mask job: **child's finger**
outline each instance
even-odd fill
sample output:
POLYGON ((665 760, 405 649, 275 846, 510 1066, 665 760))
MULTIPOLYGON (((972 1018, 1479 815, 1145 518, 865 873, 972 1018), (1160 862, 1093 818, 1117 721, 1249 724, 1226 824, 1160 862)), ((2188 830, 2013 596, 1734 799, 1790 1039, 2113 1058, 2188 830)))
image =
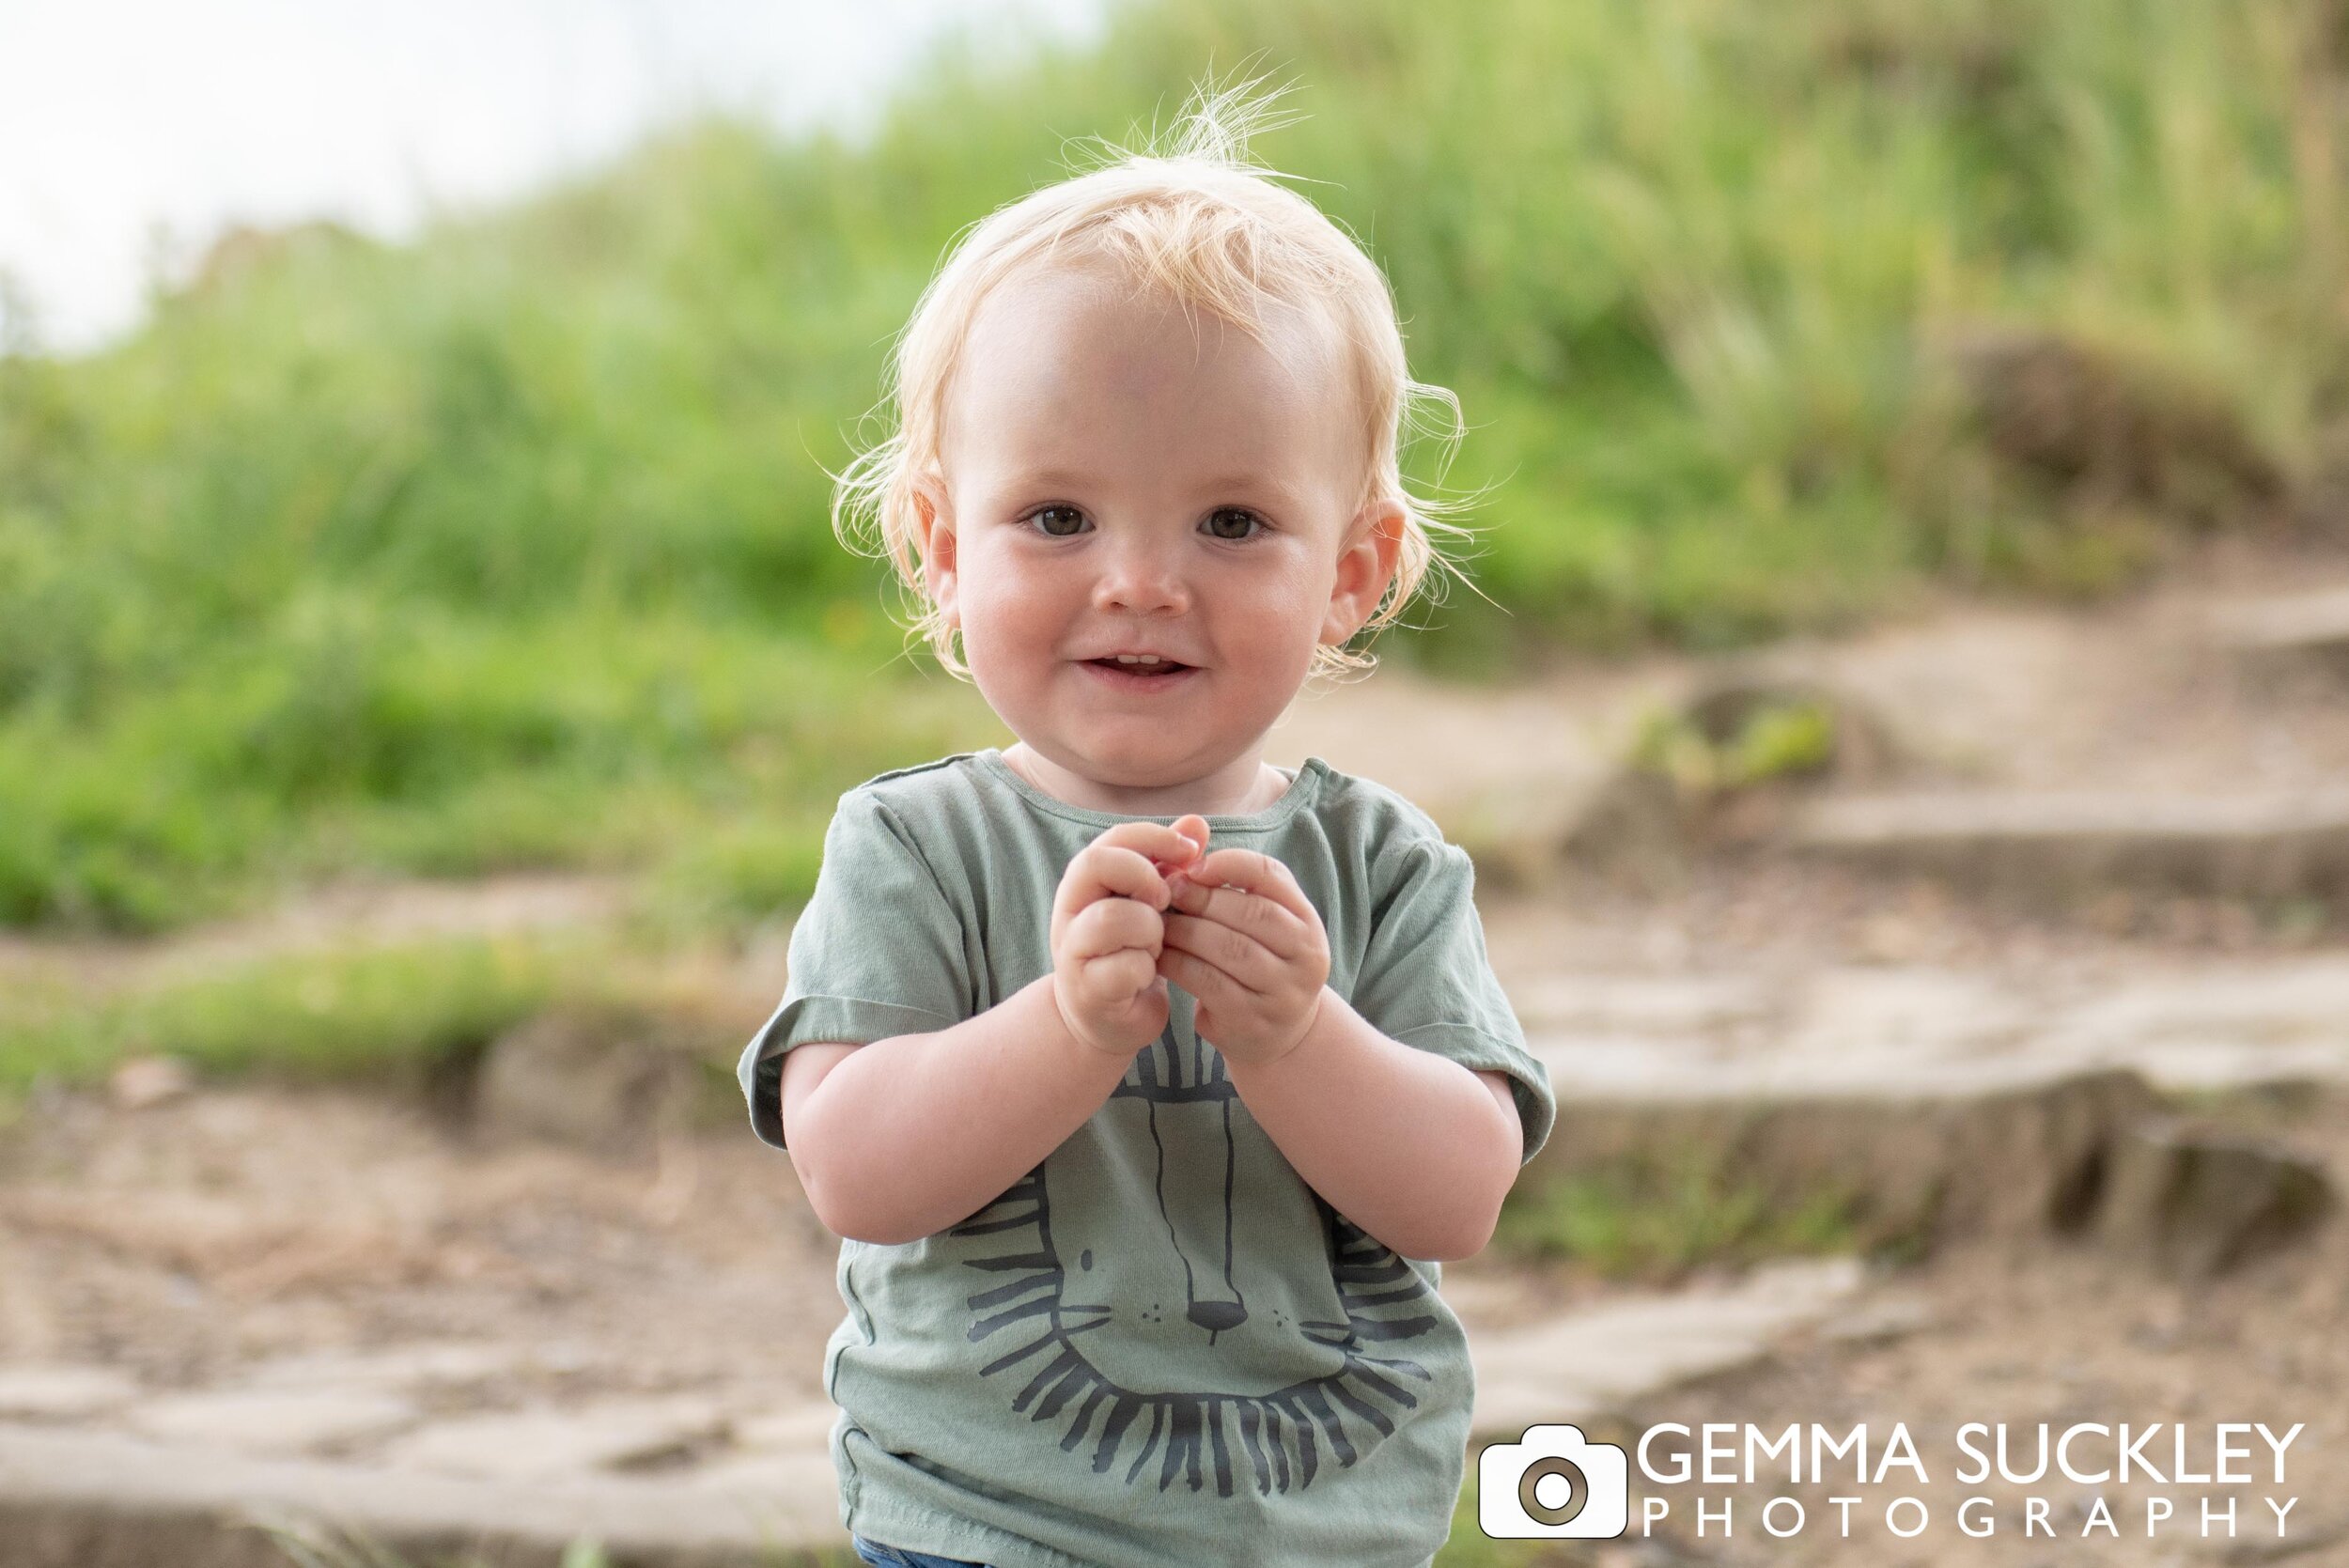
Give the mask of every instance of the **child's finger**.
POLYGON ((1318 918, 1285 865, 1271 857, 1256 850, 1227 848, 1212 852, 1184 873, 1186 880, 1202 886, 1233 886, 1272 900, 1309 924, 1318 918))
POLYGON ((1283 959, 1299 957, 1311 943, 1309 928, 1288 908, 1267 897, 1227 886, 1201 887, 1179 877, 1169 878, 1169 920, 1174 911, 1216 923, 1250 938, 1283 959))
POLYGON ((1128 948, 1087 959, 1083 963, 1080 986, 1106 1004, 1115 1005, 1129 1001, 1148 991, 1159 978, 1156 955, 1138 949, 1128 948))
POLYGON ((1172 826, 1190 846, 1189 851, 1174 859, 1155 859, 1154 862, 1162 875, 1171 875, 1193 863, 1205 852, 1209 837, 1209 829, 1204 817, 1194 814, 1177 819, 1172 826))
POLYGON ((1158 912, 1130 898, 1105 898, 1086 907, 1069 921, 1064 938, 1064 950, 1071 956, 1083 959, 1130 948, 1155 955, 1163 939, 1163 923, 1158 912))
POLYGON ((1081 851, 1069 868, 1072 875, 1065 875, 1055 898, 1055 916, 1062 919, 1071 918, 1094 903, 1109 897, 1131 898, 1159 909, 1170 896, 1166 882, 1144 853, 1136 848, 1097 843, 1081 851))
POLYGON ((1189 993, 1204 1006, 1210 1009, 1242 1006, 1252 994, 1230 976, 1193 954, 1171 946, 1161 951, 1155 961, 1156 971, 1189 993))
POLYGON ((1177 831, 1177 825, 1132 821, 1118 824, 1105 831, 1087 846, 1088 850, 1104 846, 1116 846, 1133 849, 1152 859, 1186 864, 1194 859, 1205 839, 1204 830, 1197 840, 1177 831))
POLYGON ((1283 960, 1260 943, 1222 924, 1191 916, 1175 914, 1165 917, 1162 950, 1179 951, 1207 962, 1245 990, 1259 996, 1272 990, 1278 980, 1283 960))

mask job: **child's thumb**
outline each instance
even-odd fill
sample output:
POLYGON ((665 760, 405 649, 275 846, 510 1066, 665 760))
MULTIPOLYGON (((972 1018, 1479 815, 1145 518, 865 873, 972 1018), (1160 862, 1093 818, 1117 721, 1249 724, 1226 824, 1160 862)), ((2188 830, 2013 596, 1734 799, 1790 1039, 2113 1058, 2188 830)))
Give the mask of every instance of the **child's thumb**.
POLYGON ((1181 817, 1173 825, 1175 831, 1190 841, 1196 847, 1197 852, 1204 853, 1210 836, 1210 830, 1204 816, 1194 814, 1181 817))

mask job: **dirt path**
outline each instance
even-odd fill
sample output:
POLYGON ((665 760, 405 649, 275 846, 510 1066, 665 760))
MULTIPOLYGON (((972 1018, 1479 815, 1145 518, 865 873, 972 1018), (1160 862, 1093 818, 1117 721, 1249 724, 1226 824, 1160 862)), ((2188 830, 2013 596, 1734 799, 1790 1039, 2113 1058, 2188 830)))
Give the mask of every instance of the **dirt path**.
MULTIPOLYGON (((1783 1459, 1758 1461, 1753 1483, 1705 1484, 1701 1467, 1686 1484, 1635 1484, 1633 1519, 1652 1496, 1671 1508, 1655 1530, 1672 1560, 1787 1568, 1900 1564, 2176 1564, 2269 1562, 2334 1568, 2349 1560, 2349 1238, 2338 1226, 2319 1251, 2218 1281, 2165 1281, 2092 1251, 2058 1250, 2023 1257, 1982 1250, 1942 1255, 1911 1278, 1917 1314, 1879 1339, 1812 1334, 1784 1346, 1769 1364, 1640 1404, 1609 1439, 1672 1421, 1698 1432, 1709 1421, 1741 1429, 1716 1441, 1737 1452, 1722 1473, 1742 1474, 1745 1426, 1775 1437, 1791 1424, 1818 1424, 1839 1441, 1865 1423, 1875 1466, 1896 1423, 1905 1423, 1928 1477, 1896 1467, 1856 1482, 1849 1459, 1834 1461, 1826 1480, 1787 1483, 1783 1459), (2043 1421, 2057 1435, 2077 1424, 2166 1424, 2141 1453, 2155 1460, 2160 1484, 2135 1471, 2127 1484, 2072 1480, 2054 1468, 2037 1482, 1959 1483, 1979 1473, 1955 1444, 1965 1423, 2007 1424, 2016 1472, 2030 1474, 2043 1421), (2186 1483, 2175 1480, 2176 1425, 2186 1428, 2188 1469, 2212 1476, 2216 1422, 2264 1422, 2279 1438, 2306 1423, 2285 1452, 2284 1483, 2276 1483, 2265 1441, 2247 1432, 2254 1461, 2234 1464, 2252 1484, 2186 1483), (1775 1495, 1797 1498, 1807 1515, 1799 1533, 1780 1541, 1764 1532, 1761 1512, 1775 1495), (2219 1520, 2233 1498, 2236 1535, 2201 1534, 2203 1499, 2219 1520), (1906 1495, 1923 1502, 1931 1523, 1909 1541, 1921 1516, 1909 1506, 1886 1518, 1890 1499, 1906 1495), (1833 1496, 1857 1496, 1849 1540, 1842 1539, 1833 1496), (2046 1529, 2025 1537, 2029 1498, 2046 1500, 2046 1529), (1974 1540, 1958 1528, 1960 1503, 1978 1495, 1966 1518, 1995 1532, 1974 1540), (2083 1529, 2101 1496, 2117 1531, 2083 1529), (2158 1498, 2174 1507, 2148 1537, 2149 1503, 2158 1498), (2290 1510, 2280 1539, 2266 1499, 2290 1510), (1713 1523, 1701 1537, 1696 1517, 1700 1498, 1713 1523)), ((2349 1178, 2349 1101, 2335 1101, 2324 1136, 2338 1177, 2349 1178)), ((2084 1434, 2073 1454, 2083 1476, 2117 1463, 2112 1438, 2084 1434)), ((1658 1441, 1657 1464, 1668 1468, 1673 1448, 1658 1441)), ((1797 1515, 1781 1504, 1774 1522, 1787 1529, 1797 1515)))
MULTIPOLYGON (((733 1123, 674 1136, 628 1157, 488 1135, 412 1104, 350 1093, 210 1087, 133 1110, 95 1093, 47 1094, 0 1137, 0 1421, 109 1421, 168 1436, 175 1421, 247 1421, 249 1437, 329 1455, 366 1440, 387 1387, 437 1420, 601 1410, 621 1470, 672 1467, 819 1396, 823 1343, 840 1318, 833 1242, 800 1198, 789 1163, 733 1123), (201 1395, 226 1387, 327 1390, 324 1404, 199 1407, 201 1395)), ((1788 1486, 1812 1514, 1800 1541, 1769 1541, 1752 1522, 1770 1484, 1703 1488, 1737 1508, 1735 1537, 1699 1536, 1683 1487, 1657 1544, 1564 1552, 1559 1561, 1817 1563, 2349 1561, 2349 1226, 2334 1223, 2313 1244, 2216 1281, 2184 1281, 2092 1249, 2013 1245, 1942 1252, 1870 1300, 1877 1329, 1798 1339, 1766 1367, 1639 1402, 1610 1434, 1659 1421, 1907 1425, 1936 1462, 1922 1498, 1937 1524, 1914 1543, 1857 1523, 1849 1544, 1828 1539, 1821 1486, 1788 1486), (2186 1536, 2196 1504, 2182 1495, 2171 1532, 2147 1544, 2140 1495, 2118 1542, 2077 1536, 2090 1486, 2042 1488, 2071 1530, 2055 1541, 1955 1536, 1948 1438, 1961 1421, 2306 1421, 2294 1462, 2295 1556, 2254 1549, 2251 1487, 2232 1555, 2186 1536)), ((2023 913, 1957 895, 1932 879, 1890 880, 1765 854, 1694 859, 1659 882, 1580 878, 1483 901, 1493 961, 1551 1060, 1688 1077, 1772 1051, 1962 1060, 2095 1043, 2133 1063, 2250 1062, 2255 1075, 2349 1079, 2349 909, 2132 893, 2058 912, 2023 913)), ((2205 629, 2216 601, 2307 580, 2296 567, 2219 560, 2200 582, 2091 613, 1951 607, 1848 643, 1777 650, 1766 664, 1835 681, 1895 722, 1915 767, 1943 783, 2185 791, 2311 790, 2349 777, 2349 698, 2319 678, 2253 679, 2212 654, 2205 629)), ((1697 661, 1659 659, 1601 669, 1539 671, 1502 692, 1452 691, 1395 672, 1300 706, 1273 739, 1274 761, 1321 754, 1436 809, 1567 815, 1599 784, 1638 716, 1703 675, 1697 661)), ((0 942, 0 974, 90 985, 332 941, 611 919, 626 891, 605 882, 521 878, 480 888, 341 890, 163 945, 0 942)), ((1447 1271, 1446 1290, 1475 1334, 1503 1334, 1624 1292, 1578 1265, 1516 1265, 1492 1253, 1447 1271)), ((2327 1165, 2349 1192, 2349 1097, 2337 1091, 2263 1132, 2327 1165)), ((781 988, 771 933, 714 983, 746 998, 781 988)), ((805 1451, 816 1433, 769 1434, 805 1451)))

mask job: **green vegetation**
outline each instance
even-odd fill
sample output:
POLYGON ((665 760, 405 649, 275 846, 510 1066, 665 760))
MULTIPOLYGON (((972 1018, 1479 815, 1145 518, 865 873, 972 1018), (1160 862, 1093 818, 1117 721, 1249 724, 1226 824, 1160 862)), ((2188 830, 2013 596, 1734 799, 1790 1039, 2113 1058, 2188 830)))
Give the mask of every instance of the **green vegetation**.
POLYGON ((595 968, 586 955, 548 940, 463 939, 351 950, 289 954, 220 965, 113 990, 94 1000, 64 977, 18 979, 0 991, 0 1101, 24 1090, 39 1078, 87 1083, 132 1056, 168 1055, 208 1074, 227 1074, 263 1067, 279 1079, 301 1079, 378 1073, 412 1078, 483 1046, 506 1029, 541 1010, 559 991, 586 986, 595 968))
POLYGON ((1823 702, 1798 701, 1760 706, 1742 717, 1734 733, 1716 740, 1687 713, 1661 708, 1644 720, 1629 752, 1631 766, 1670 780, 1685 794, 1698 798, 1782 778, 1814 775, 1827 769, 1834 760, 1836 737, 1835 713, 1823 702))
POLYGON ((1721 1148, 1692 1146, 1668 1157, 1563 1176, 1515 1188, 1503 1207, 1494 1240, 1502 1250, 1523 1258, 1566 1258, 1604 1278, 1652 1281, 1672 1280, 1700 1265, 1744 1263, 1770 1257, 1831 1253, 1860 1250, 1857 1192, 1825 1190, 1784 1200, 1725 1171, 1721 1148))
POLYGON ((1506 616, 1462 594, 1396 650, 1457 669, 1494 669, 1527 640, 1712 646, 1853 618, 1928 576, 2077 588, 2135 569, 2173 524, 2207 526, 2331 492, 2326 462, 2344 404, 2341 35, 2328 5, 2002 0, 1608 0, 1432 6, 1406 0, 1147 0, 1121 6, 1098 52, 930 63, 867 146, 709 123, 665 136, 603 174, 503 212, 448 218, 414 247, 384 247, 321 225, 228 244, 128 343, 73 362, 34 354, 20 319, 0 367, 0 924, 159 929, 248 900, 270 882, 354 869, 467 874, 522 864, 646 868, 724 920, 803 890, 816 833, 841 786, 971 735, 971 720, 915 706, 873 567, 831 538, 825 472, 848 461, 894 334, 955 232, 1059 172, 1073 141, 1163 125, 1201 74, 1251 61, 1301 87, 1257 149, 1363 239, 1394 280, 1419 376, 1457 389, 1473 429, 1444 488, 1492 486, 1475 575, 1506 616))

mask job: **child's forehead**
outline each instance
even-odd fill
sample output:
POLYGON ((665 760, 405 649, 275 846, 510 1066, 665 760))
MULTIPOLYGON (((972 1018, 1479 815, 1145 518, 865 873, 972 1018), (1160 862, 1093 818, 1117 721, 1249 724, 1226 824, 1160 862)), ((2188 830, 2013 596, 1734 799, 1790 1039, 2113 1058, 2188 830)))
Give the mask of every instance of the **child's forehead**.
POLYGON ((1082 255, 1031 260, 997 281, 975 304, 962 334, 961 357, 1059 349, 1083 358, 1095 345, 1085 334, 1183 331, 1203 355, 1229 343, 1268 359, 1299 382, 1322 383, 1344 371, 1343 337, 1330 312, 1318 303, 1264 293, 1222 301, 1189 297, 1111 258, 1082 255))
POLYGON ((1180 428, 1226 451, 1257 449, 1268 456, 1303 447, 1351 452, 1357 443, 1348 361, 1319 310, 1274 303, 1252 331, 1206 306, 1098 268, 1035 270, 1006 281, 975 311, 941 408, 942 447, 983 429, 989 458, 1017 460, 1008 446, 1036 447, 1035 458, 1089 445, 1088 433, 1180 428))

